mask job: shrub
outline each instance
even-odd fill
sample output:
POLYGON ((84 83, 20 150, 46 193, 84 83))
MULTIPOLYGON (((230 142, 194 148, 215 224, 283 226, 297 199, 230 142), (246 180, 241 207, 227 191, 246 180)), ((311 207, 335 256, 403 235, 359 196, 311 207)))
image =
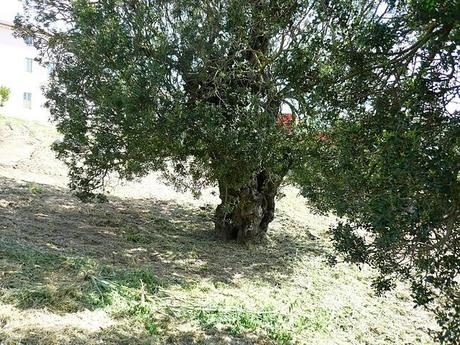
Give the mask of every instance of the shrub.
POLYGON ((11 92, 9 88, 5 86, 0 86, 0 107, 4 106, 4 103, 9 100, 10 94, 11 92))

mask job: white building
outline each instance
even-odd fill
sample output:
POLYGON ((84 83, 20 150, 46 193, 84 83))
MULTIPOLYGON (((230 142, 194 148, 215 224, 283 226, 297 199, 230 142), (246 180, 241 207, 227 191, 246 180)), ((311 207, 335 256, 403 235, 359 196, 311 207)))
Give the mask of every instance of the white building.
POLYGON ((34 59, 37 55, 37 51, 33 46, 31 40, 25 41, 21 38, 13 37, 12 22, 6 21, 0 19, 0 86, 5 86, 9 88, 11 92, 9 100, 0 109, 0 114, 13 117, 44 122, 48 121, 49 117, 49 112, 44 106, 45 100, 41 87, 45 85, 48 79, 48 70, 37 63, 34 59))

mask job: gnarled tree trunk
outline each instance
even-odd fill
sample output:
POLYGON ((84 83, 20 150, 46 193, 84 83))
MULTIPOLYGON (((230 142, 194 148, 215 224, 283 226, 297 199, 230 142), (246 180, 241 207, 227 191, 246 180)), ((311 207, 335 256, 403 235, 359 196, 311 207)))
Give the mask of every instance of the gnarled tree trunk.
POLYGON ((280 176, 271 176, 264 172, 261 172, 254 176, 250 183, 246 186, 237 190, 230 188, 223 183, 219 184, 221 204, 217 207, 215 215, 215 228, 218 236, 226 240, 236 240, 242 243, 255 242, 259 242, 265 238, 269 223, 274 219, 275 202, 275 198, 282 179, 280 176))

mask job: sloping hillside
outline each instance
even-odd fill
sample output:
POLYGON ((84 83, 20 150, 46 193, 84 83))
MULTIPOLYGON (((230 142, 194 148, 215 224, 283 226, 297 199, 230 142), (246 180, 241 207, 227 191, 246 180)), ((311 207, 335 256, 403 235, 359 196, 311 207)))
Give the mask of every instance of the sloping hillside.
POLYGON ((373 272, 365 267, 361 269, 342 263, 331 268, 326 262, 332 249, 325 233, 334 218, 313 215, 292 187, 285 187, 285 197, 278 202, 277 216, 265 245, 244 247, 231 243, 221 243, 214 238, 212 221, 213 209, 218 200, 211 189, 205 192, 202 199, 196 200, 190 194, 177 192, 162 183, 156 175, 123 185, 113 180, 110 202, 105 204, 83 204, 66 189, 65 167, 53 157, 48 145, 59 137, 50 127, 2 118, 0 126, 0 344, 294 344, 430 344, 429 329, 436 326, 431 315, 413 307, 409 293, 402 285, 386 296, 376 297, 369 285, 373 272))

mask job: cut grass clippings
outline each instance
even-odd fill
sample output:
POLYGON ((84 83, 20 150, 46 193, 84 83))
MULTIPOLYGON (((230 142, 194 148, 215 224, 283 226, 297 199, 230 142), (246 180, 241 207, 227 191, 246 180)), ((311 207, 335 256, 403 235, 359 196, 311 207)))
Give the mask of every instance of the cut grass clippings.
POLYGON ((381 297, 376 296, 370 285, 374 272, 367 267, 358 268, 344 263, 331 267, 327 262, 332 250, 327 234, 328 227, 336 219, 312 214, 293 188, 285 188, 285 198, 278 201, 275 221, 271 225, 266 243, 259 246, 243 246, 233 243, 223 243, 214 236, 212 220, 213 206, 199 207, 195 204, 151 199, 113 198, 106 204, 83 204, 64 188, 0 177, 0 344, 165 344, 433 344, 429 331, 436 326, 433 316, 421 309, 414 309, 409 290, 400 283, 396 290, 381 297))

